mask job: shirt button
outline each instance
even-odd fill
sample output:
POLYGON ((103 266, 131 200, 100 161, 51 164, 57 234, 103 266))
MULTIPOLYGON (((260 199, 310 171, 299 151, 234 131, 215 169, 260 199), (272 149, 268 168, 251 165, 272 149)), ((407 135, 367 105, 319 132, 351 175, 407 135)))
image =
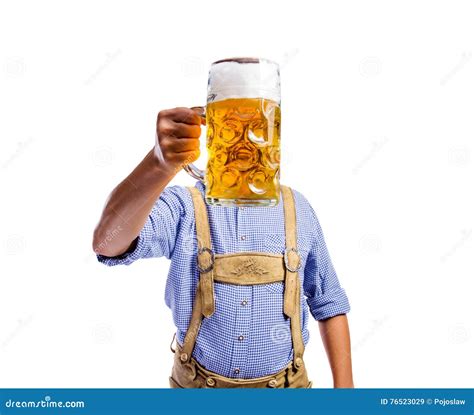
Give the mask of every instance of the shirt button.
POLYGON ((242 206, 239 207, 240 210, 244 210, 244 207, 242 206))
POLYGON ((243 241, 246 240, 246 235, 243 235, 239 238, 243 241))
POLYGON ((241 341, 245 340, 244 339, 244 337, 245 336, 242 335, 238 336, 238 340, 241 341))
POLYGON ((234 369, 234 374, 239 374, 240 373, 240 369, 239 368, 235 368, 237 369, 234 369))
POLYGON ((242 302, 241 300, 241 305, 244 306, 246 306, 248 304, 247 300, 243 300, 242 302))

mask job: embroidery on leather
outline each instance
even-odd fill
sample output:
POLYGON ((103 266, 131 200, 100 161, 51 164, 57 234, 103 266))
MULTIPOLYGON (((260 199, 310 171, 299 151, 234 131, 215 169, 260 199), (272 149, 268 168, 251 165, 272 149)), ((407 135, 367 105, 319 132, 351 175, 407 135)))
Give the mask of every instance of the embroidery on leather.
POLYGON ((236 269, 230 273, 240 276, 246 274, 254 274, 261 275, 266 274, 269 272, 263 268, 258 266, 256 262, 252 259, 250 258, 235 268, 236 269))

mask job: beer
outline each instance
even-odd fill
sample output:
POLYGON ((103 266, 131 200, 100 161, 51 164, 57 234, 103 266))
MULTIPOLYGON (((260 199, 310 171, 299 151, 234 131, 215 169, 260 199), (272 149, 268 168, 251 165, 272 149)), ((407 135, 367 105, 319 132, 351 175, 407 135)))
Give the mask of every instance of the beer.
POLYGON ((206 111, 208 161, 206 179, 206 197, 209 203, 221 205, 262 205, 271 206, 277 204, 279 199, 280 135, 280 108, 277 102, 264 98, 231 98, 208 103, 206 111))
POLYGON ((206 185, 205 197, 208 204, 224 206, 274 206, 279 202, 280 146, 280 99, 281 101, 279 65, 269 59, 242 57, 224 59, 214 62, 209 71, 207 94, 207 105, 201 108, 206 112, 208 161, 206 170, 199 169, 192 163, 184 166, 185 171, 206 185))

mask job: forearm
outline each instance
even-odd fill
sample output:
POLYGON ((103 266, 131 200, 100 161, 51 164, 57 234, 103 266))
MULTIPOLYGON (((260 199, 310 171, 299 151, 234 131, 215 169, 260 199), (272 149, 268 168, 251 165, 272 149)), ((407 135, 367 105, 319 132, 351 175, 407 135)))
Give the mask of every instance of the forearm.
POLYGON ((354 387, 353 383, 350 335, 347 316, 343 314, 319 322, 319 326, 322 340, 327 354, 333 377, 334 388, 350 388, 354 387))
POLYGON ((126 252, 140 233, 156 200, 172 178, 176 172, 164 167, 154 155, 152 149, 128 177, 121 182, 111 193, 103 210, 101 218, 94 232, 93 243, 93 248, 96 253, 108 256, 115 256, 126 252))

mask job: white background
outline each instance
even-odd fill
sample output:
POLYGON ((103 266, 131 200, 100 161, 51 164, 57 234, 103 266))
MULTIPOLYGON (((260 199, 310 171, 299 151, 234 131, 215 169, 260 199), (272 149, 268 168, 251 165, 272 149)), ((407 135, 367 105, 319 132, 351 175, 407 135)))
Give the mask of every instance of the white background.
MULTIPOLYGON (((1 197, 0 232, 0 387, 165 387, 173 358, 168 347, 174 330, 170 312, 163 302, 168 263, 166 259, 142 260, 129 267, 108 268, 97 263, 91 249, 92 232, 109 191, 138 163, 153 145, 156 113, 161 109, 204 104, 208 69, 213 60, 235 56, 262 56, 279 61, 282 69, 282 181, 305 194, 317 212, 338 275, 349 296, 355 386, 361 387, 473 387, 473 248, 474 30, 472 1, 348 1, 314 2, 248 1, 178 1, 174 2, 110 1, 52 2, 3 1, 0 10, 0 175, 1 197)), ((315 320, 310 321, 311 339, 305 354, 315 387, 332 387, 332 380, 315 320)), ((172 183, 188 185, 194 181, 181 172, 172 183)))

